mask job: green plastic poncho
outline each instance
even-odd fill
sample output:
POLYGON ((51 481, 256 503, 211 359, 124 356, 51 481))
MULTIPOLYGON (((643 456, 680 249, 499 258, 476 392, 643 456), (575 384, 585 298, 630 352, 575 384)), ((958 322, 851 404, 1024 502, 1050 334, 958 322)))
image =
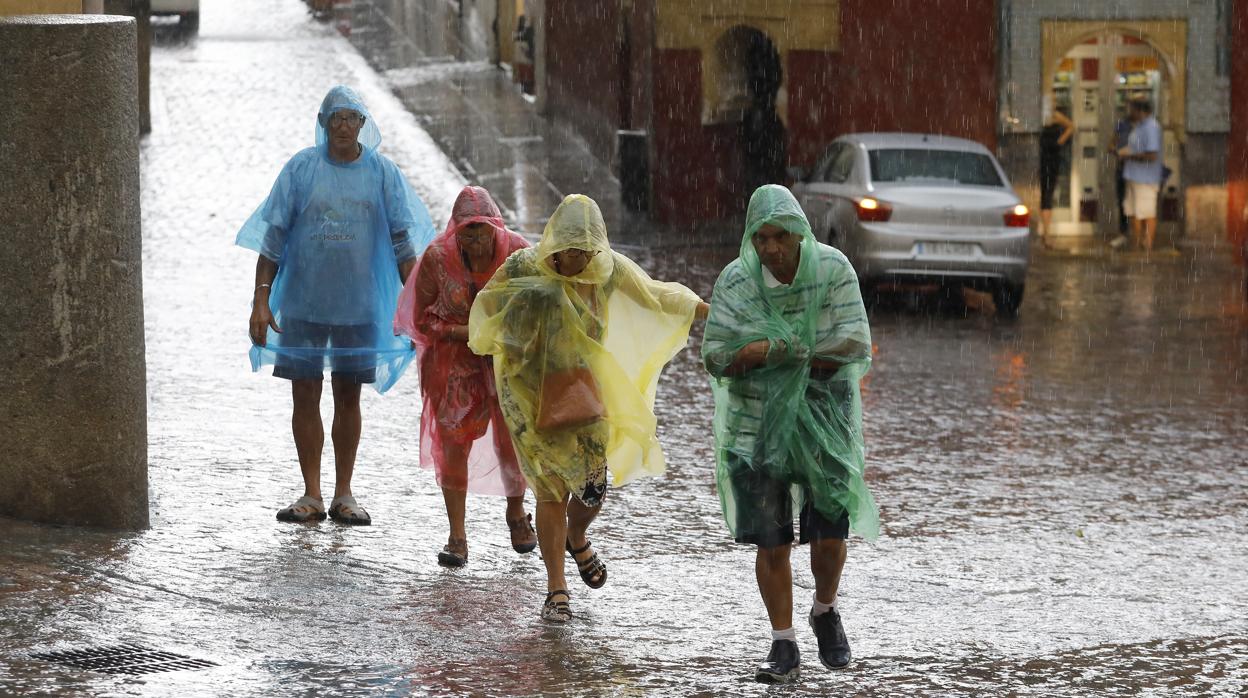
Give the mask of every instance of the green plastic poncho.
POLYGON ((687 343, 690 328, 700 297, 680 284, 655 281, 631 260, 611 250, 600 210, 591 198, 572 194, 564 199, 547 224, 537 247, 514 252, 475 299, 469 318, 469 347, 478 354, 493 356, 500 403, 520 459, 521 469, 539 500, 552 500, 568 492, 589 504, 605 490, 605 472, 609 464, 615 485, 662 473, 666 464, 657 436, 653 407, 660 371, 687 343), (590 425, 549 431, 537 430, 536 421, 541 409, 543 380, 548 373, 588 367, 597 382, 606 417, 590 425), (566 277, 554 270, 552 255, 572 248, 598 253, 580 274, 566 277))
MULTIPOLYGON (((800 510, 807 495, 816 510, 831 521, 848 514, 851 530, 869 539, 879 535, 878 509, 865 483, 860 384, 872 361, 870 331, 855 272, 843 253, 816 240, 798 203, 786 187, 769 185, 759 188, 751 198, 739 257, 726 267, 715 284, 702 352, 705 366, 710 373, 716 408, 714 426, 717 460, 717 484, 725 517, 734 536, 738 534, 739 512, 760 510, 752 504, 736 502, 732 480, 746 469, 788 485, 795 512, 800 510), (792 284, 782 285, 766 273, 751 239, 768 222, 801 237, 799 266, 792 284), (772 343, 767 363, 734 378, 724 375, 742 348, 759 339, 772 343), (840 364, 837 368, 812 368, 812 360, 840 364)), ((759 523, 784 526, 792 520, 759 523)))

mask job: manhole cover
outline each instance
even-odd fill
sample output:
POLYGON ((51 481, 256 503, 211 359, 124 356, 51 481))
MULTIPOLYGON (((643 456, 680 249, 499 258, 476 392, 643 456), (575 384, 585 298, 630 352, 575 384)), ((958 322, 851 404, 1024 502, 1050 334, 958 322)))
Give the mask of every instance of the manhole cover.
POLYGON ((160 651, 133 644, 124 644, 102 647, 31 654, 31 658, 110 674, 136 675, 169 671, 202 669, 219 665, 212 662, 170 652, 160 651))

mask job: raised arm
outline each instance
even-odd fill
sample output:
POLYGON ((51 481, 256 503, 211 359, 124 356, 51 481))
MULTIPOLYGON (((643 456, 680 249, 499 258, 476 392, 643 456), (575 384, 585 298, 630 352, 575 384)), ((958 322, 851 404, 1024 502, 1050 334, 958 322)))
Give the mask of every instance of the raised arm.
POLYGON ((631 260, 619 254, 615 254, 615 262, 617 269, 613 279, 616 284, 616 291, 624 293, 636 303, 644 307, 658 307, 663 313, 671 315, 683 315, 690 313, 700 319, 704 319, 709 311, 709 306, 699 298, 697 294, 679 283, 658 281, 651 278, 631 260))

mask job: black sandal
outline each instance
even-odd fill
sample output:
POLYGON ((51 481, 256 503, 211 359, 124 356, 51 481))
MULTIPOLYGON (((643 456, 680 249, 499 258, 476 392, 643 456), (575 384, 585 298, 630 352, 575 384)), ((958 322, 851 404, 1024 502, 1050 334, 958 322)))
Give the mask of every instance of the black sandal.
POLYGON ((566 623, 572 619, 573 615, 570 609, 570 595, 568 591, 564 590, 558 590, 547 593, 541 613, 541 618, 547 622, 560 623, 566 623), (554 596, 561 595, 566 598, 561 601, 554 601, 554 596))
POLYGON ((444 567, 456 568, 464 566, 468 560, 468 552, 466 539, 449 538, 447 544, 438 554, 438 564, 444 567))
POLYGON ((585 546, 574 550, 570 541, 565 539, 566 549, 573 557, 574 562, 577 566, 581 578, 587 586, 593 589, 598 589, 605 585, 607 578, 607 568, 595 551, 590 557, 583 561, 577 560, 576 556, 590 549, 591 543, 587 537, 585 546), (598 581, 594 582, 595 577, 598 581))

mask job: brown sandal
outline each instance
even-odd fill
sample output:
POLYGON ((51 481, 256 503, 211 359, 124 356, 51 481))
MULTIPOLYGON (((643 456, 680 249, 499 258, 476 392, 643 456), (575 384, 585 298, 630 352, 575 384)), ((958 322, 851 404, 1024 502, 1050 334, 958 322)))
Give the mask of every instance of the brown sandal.
POLYGON ((466 538, 450 538, 442 550, 438 554, 438 561, 439 565, 446 567, 456 568, 464 566, 468 560, 468 550, 466 538))
POLYGON ((570 608, 570 594, 565 590, 556 590, 547 594, 541 613, 541 618, 547 622, 560 623, 565 623, 573 619, 573 615, 570 608), (556 601, 555 596, 563 596, 563 600, 556 601))
POLYGON ((516 553, 525 554, 532 552, 538 546, 535 531, 532 526, 532 514, 526 514, 523 518, 506 520, 510 533, 511 544, 516 553))

